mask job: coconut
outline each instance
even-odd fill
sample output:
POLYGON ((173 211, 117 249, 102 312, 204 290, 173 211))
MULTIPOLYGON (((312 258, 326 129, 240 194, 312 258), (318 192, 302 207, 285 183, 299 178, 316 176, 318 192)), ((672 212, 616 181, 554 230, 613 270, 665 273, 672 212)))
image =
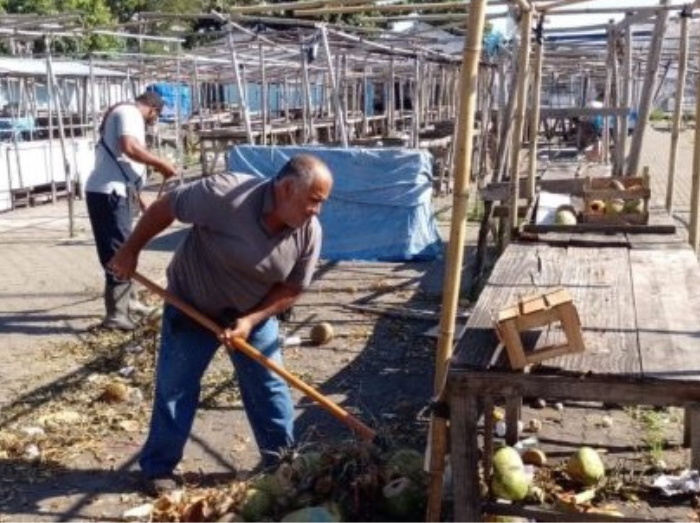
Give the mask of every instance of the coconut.
POLYGON ((312 506, 310 507, 306 507, 295 511, 288 514, 281 519, 282 522, 309 522, 313 523, 318 522, 336 522, 340 521, 328 508, 321 506, 312 506))
POLYGON ((633 199, 625 202, 624 207, 624 212, 632 214, 642 214, 644 207, 644 199, 633 199))
POLYGON ((121 403, 126 401, 129 395, 129 387, 123 383, 119 382, 110 382, 105 386, 103 391, 98 400, 108 403, 121 403))
POLYGON ((263 474, 258 476, 251 481, 251 487, 269 494, 273 498, 281 497, 285 492, 285 486, 275 475, 269 474, 263 474))
POLYGON ((555 217, 555 225, 577 225, 577 219, 575 213, 570 210, 566 209, 561 209, 556 212, 555 217))
POLYGON ((318 452, 306 452, 299 455, 293 460, 292 465, 293 470, 302 478, 315 475, 320 471, 322 464, 322 455, 318 452))
POLYGON ((605 212, 606 214, 610 214, 614 215, 616 214, 620 214, 624 212, 625 205, 625 201, 622 199, 611 199, 606 203, 605 212))
POLYGON ((332 325, 327 322, 322 322, 314 325, 311 329, 310 334, 310 338, 313 343, 317 345, 322 345, 329 342, 333 339, 334 335, 334 331, 332 325))
POLYGON ((405 477, 401 477, 394 480, 383 487, 382 492, 384 498, 386 513, 393 518, 401 520, 409 520, 418 521, 422 519, 426 496, 414 482, 405 477))
POLYGON ((538 449, 531 448, 524 452, 522 459, 523 463, 540 467, 546 464, 547 460, 546 454, 542 450, 538 449))
POLYGON ((491 488, 492 492, 497 498, 514 501, 519 501, 523 499, 527 496, 530 486, 530 479, 523 469, 519 470, 511 470, 502 474, 500 473, 494 474, 491 483, 491 488))
POLYGON ((393 475, 407 477, 415 480, 420 478, 424 472, 424 455, 414 449, 404 448, 394 452, 388 460, 388 468, 393 475))
POLYGON ((594 200, 588 203, 588 211, 594 214, 603 214, 605 211, 605 204, 606 203, 601 200, 594 200))
POLYGON ((251 488, 246 491, 245 496, 240 508, 240 513, 246 521, 260 521, 269 517, 273 511, 274 505, 273 498, 265 491, 255 488, 251 488))
POLYGON ((622 191, 626 190, 626 188, 623 182, 619 180, 612 180, 610 183, 610 188, 613 189, 622 191))
POLYGON ((585 486, 591 486, 597 484, 605 475, 605 467, 598 453, 593 449, 589 447, 582 447, 570 457, 567 463, 566 472, 573 480, 585 486))
POLYGON ((494 472, 495 475, 506 475, 515 472, 522 472, 524 468, 523 462, 518 451, 511 447, 504 446, 498 449, 495 453, 492 460, 494 472))

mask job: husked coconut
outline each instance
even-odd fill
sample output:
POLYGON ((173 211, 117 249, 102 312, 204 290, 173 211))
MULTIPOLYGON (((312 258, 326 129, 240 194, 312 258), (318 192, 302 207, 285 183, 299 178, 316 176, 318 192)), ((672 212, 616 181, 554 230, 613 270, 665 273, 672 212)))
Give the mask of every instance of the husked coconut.
POLYGON ((334 330, 331 324, 327 322, 322 322, 314 325, 311 329, 310 334, 310 338, 313 343, 317 345, 321 345, 325 344, 329 342, 333 339, 334 335, 334 330))

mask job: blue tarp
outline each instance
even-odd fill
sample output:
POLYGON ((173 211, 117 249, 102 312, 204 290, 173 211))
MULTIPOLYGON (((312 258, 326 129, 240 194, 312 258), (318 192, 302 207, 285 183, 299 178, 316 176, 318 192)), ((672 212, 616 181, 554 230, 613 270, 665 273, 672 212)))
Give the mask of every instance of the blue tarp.
POLYGON ((173 122, 177 120, 177 104, 179 95, 180 111, 180 121, 185 121, 190 117, 192 108, 191 105, 191 92, 189 86, 182 84, 157 83, 147 86, 146 90, 156 92, 163 100, 165 104, 159 120, 166 122, 173 122))
POLYGON ((300 153, 313 154, 327 163, 334 175, 334 187, 328 202, 322 207, 321 220, 324 231, 322 257, 327 260, 375 260, 386 261, 429 260, 440 256, 442 248, 431 206, 432 178, 431 156, 428 152, 394 148, 370 149, 354 148, 350 149, 315 147, 274 147, 243 145, 234 148, 229 154, 228 165, 230 170, 265 177, 273 177, 289 158, 300 153))

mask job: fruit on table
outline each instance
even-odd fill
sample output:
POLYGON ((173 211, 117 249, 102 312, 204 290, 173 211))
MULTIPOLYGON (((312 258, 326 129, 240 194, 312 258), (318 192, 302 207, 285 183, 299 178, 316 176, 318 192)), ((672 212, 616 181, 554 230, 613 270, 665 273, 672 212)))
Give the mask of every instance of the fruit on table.
POLYGON ((604 214, 606 206, 602 200, 593 200, 588 203, 588 211, 594 214, 604 214))
POLYGON ((605 214, 620 214, 624 212, 625 205, 625 201, 622 199, 612 199, 607 202, 605 206, 605 214))
POLYGON ((556 212, 555 217, 555 225, 577 225, 577 220, 576 216, 574 212, 568 209, 561 209, 556 212))
POLYGON ((634 200, 629 200, 625 202, 624 208, 624 212, 632 214, 641 214, 644 209, 644 199, 632 199, 634 200))

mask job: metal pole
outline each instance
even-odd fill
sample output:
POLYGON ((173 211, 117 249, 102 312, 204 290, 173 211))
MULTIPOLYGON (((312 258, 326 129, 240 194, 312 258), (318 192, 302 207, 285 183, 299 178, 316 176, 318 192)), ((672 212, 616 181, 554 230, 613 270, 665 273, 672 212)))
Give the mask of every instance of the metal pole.
POLYGON ((678 74, 676 88, 674 113, 673 118, 667 187, 665 205, 668 213, 672 215, 673 211, 674 183, 676 172, 676 168, 680 131, 680 126, 683 112, 682 110, 687 72, 688 46, 689 19, 692 15, 692 10, 684 10, 681 14, 681 27, 680 46, 678 64, 678 74))
POLYGON ((331 83, 334 108, 336 121, 340 128, 340 136, 343 147, 348 148, 348 138, 344 112, 343 111, 338 90, 338 85, 334 68, 332 61, 332 57, 328 40, 326 27, 322 25, 321 30, 322 39, 326 57, 331 83))
POLYGON ((239 106, 244 118, 244 123, 248 141, 248 143, 253 144, 254 143, 247 101, 247 93, 246 86, 244 86, 239 68, 238 58, 233 37, 233 29, 229 27, 228 34, 228 45, 231 56, 232 66, 233 64, 235 78, 239 96, 239 106))
MULTIPOLYGON (((63 159, 68 202, 69 216, 69 235, 72 239, 75 235, 74 218, 73 184, 71 168, 67 156, 63 123, 61 104, 57 102, 56 106, 59 134, 59 138, 63 159)), ((45 39, 47 51, 46 61, 47 65, 48 92, 50 101, 55 95, 56 80, 54 75, 50 42, 51 44, 50 36, 46 36, 45 39)))

